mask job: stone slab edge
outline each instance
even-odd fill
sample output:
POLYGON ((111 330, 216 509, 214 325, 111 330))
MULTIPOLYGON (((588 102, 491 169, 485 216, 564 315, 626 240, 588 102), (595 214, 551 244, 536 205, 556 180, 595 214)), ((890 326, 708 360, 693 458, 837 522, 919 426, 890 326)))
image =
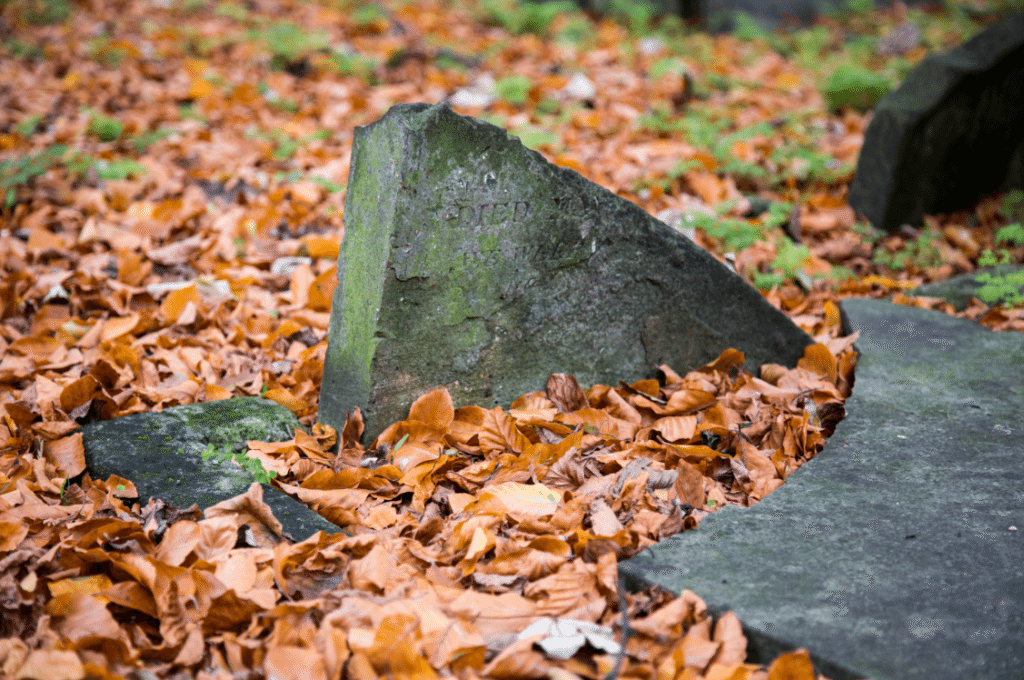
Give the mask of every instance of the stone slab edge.
POLYGON ((926 342, 942 335, 928 330, 935 320, 957 324, 981 364, 1024 363, 1024 339, 1015 333, 995 334, 973 323, 926 310, 898 307, 876 300, 844 300, 843 315, 853 306, 869 324, 888 318, 880 334, 864 327, 858 346, 863 352, 846 417, 822 452, 761 503, 748 509, 727 507, 707 517, 696 531, 682 533, 620 564, 621 585, 634 592, 656 583, 677 591, 687 587, 705 599, 714 615, 735 609, 743 624, 750 660, 766 662, 796 647, 809 647, 816 669, 834 680, 960 677, 1021 678, 1024 665, 1024 573, 1020 562, 1009 559, 1005 542, 1019 539, 1006 525, 1019 524, 1024 504, 1024 474, 1009 461, 1024 452, 1019 416, 1024 388, 1004 388, 959 366, 955 355, 941 365, 915 362, 912 337, 923 333, 926 342), (927 602, 908 602, 890 568, 902 563, 929 565, 946 560, 937 573, 929 566, 930 587, 950 593, 927 602), (937 535, 915 518, 886 512, 901 502, 938 504, 954 513, 957 536, 937 535), (845 496, 852 489, 908 478, 907 488, 881 498, 868 493, 860 506, 831 515, 828 506, 808 513, 808 501, 845 496), (927 450, 948 445, 948 429, 973 433, 970 455, 955 472, 928 464, 927 450), (945 634, 944 649, 957 648, 956 661, 968 667, 921 675, 919 641, 945 634), (882 560, 861 559, 854 564, 829 560, 831 547, 841 552, 850 540, 891 546, 882 560), (879 600, 919 610, 916 624, 901 620, 873 620, 864 612, 876 610, 879 600), (899 390, 923 391, 935 412, 921 416, 904 412, 899 390), (835 653, 830 650, 829 620, 850 615, 841 624, 853 626, 835 653), (869 463, 863 448, 884 424, 889 447, 869 463), (934 498, 927 479, 946 482, 951 497, 934 498), (814 554, 793 553, 793 541, 817 542, 814 554), (872 660, 873 667, 853 667, 845 660, 853 656, 872 660), (955 635, 980 622, 985 627, 962 641, 955 635), (798 640, 783 631, 791 621, 806 633, 798 640), (812 522, 800 527, 786 518, 811 514, 812 522), (880 641, 902 640, 879 657, 880 641), (998 499, 987 495, 994 482, 1004 489, 998 499), (899 440, 911 440, 923 453, 909 451, 899 440), (738 532, 745 537, 742 545, 731 539, 738 532), (668 555, 694 555, 680 562, 668 555), (823 584, 823 571, 836 578, 823 584), (896 323, 902 315, 913 323, 896 323))

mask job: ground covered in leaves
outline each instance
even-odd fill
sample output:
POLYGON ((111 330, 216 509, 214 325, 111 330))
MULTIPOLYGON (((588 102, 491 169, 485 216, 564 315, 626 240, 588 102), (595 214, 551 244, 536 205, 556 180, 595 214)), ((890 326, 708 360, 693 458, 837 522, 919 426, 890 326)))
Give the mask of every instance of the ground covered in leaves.
MULTIPOLYGON (((715 37, 619 4, 604 18, 542 6, 515 7, 497 0, 462 3, 261 2, 11 0, 0 14, 0 675, 19 678, 227 677, 332 678, 415 677, 745 679, 814 678, 806 651, 785 654, 767 667, 745 663, 745 638, 734 614, 713 621, 697 594, 618 593, 616 561, 697 523, 723 505, 755 504, 817 453, 841 416, 853 379, 853 337, 840 337, 837 300, 851 296, 883 297, 953 313, 945 302, 905 295, 914 285, 973 270, 985 257, 1024 260, 1020 197, 990 197, 970 212, 928 217, 924 229, 883 236, 858 220, 844 200, 872 103, 928 51, 954 46, 993 18, 981 2, 932 13, 898 7, 888 14, 840 14, 805 30, 769 34, 743 23, 736 35, 715 37), (570 376, 556 375, 508 408, 455 407, 443 389, 421 397, 407 417, 364 446, 358 411, 340 433, 315 424, 353 128, 374 121, 396 102, 442 101, 508 128, 547 157, 637 202, 734 267, 818 341, 795 369, 769 365, 753 377, 734 350, 684 376, 663 365, 656 379, 583 389, 570 376), (284 404, 312 428, 289 442, 249 445, 276 483, 345 529, 298 543, 284 539, 260 500, 260 487, 203 515, 134 497, 130 479, 84 479, 81 423, 194 402, 259 394, 284 404)), ((999 330, 1024 328, 1022 310, 976 300, 961 314, 999 330)))

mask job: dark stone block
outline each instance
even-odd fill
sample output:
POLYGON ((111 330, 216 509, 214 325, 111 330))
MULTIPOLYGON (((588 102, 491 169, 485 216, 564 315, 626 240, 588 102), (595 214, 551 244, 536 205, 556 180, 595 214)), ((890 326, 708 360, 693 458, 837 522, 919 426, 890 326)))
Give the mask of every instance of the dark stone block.
POLYGON ((918 225, 924 215, 970 208, 984 195, 1024 186, 1024 12, 989 26, 966 43, 945 54, 929 55, 912 70, 903 84, 880 101, 867 131, 848 201, 876 227, 892 232, 904 224, 918 225))

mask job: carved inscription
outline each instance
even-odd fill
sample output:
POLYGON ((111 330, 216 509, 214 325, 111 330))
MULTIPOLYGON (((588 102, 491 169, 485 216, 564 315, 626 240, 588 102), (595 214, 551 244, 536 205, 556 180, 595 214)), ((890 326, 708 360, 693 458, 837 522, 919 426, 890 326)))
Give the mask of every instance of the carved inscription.
POLYGON ((460 228, 478 229, 509 224, 524 224, 533 212, 531 202, 523 200, 509 200, 497 202, 483 202, 475 203, 457 200, 441 209, 441 219, 445 222, 447 227, 460 228))

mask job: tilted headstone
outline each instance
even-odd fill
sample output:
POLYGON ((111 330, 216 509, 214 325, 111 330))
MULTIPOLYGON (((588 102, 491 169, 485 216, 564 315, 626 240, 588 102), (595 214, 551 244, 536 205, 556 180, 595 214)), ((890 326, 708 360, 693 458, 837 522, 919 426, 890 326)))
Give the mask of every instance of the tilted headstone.
POLYGON ((456 405, 508 404, 523 393, 543 388, 550 372, 572 373, 583 385, 646 377, 662 362, 680 371, 700 367, 730 347, 745 352, 747 366, 755 372, 766 362, 794 365, 811 339, 747 283, 697 245, 630 202, 541 157, 500 128, 453 112, 448 105, 400 104, 370 126, 356 128, 345 210, 346 231, 338 262, 339 284, 335 292, 320 400, 319 420, 341 430, 348 409, 363 408, 370 436, 406 416, 411 402, 430 389, 446 386, 456 405))
POLYGON ((989 26, 963 45, 945 54, 929 55, 910 72, 904 83, 881 100, 868 127, 849 196, 850 205, 864 214, 875 227, 893 232, 903 224, 919 224, 923 215, 970 208, 982 195, 1024 186, 1024 12, 989 26))

